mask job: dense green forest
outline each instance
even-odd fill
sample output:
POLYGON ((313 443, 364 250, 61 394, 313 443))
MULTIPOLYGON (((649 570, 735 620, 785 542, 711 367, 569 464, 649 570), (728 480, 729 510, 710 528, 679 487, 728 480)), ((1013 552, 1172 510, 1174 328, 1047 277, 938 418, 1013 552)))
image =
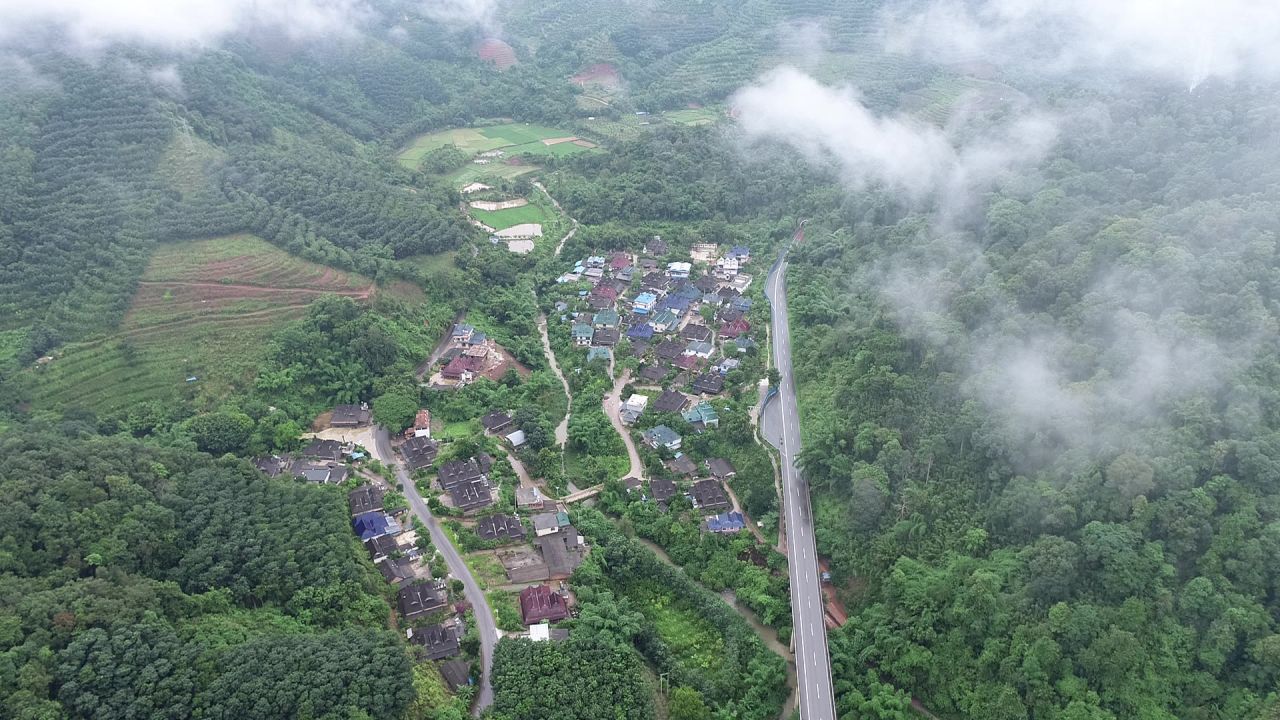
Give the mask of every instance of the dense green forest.
POLYGON ((7 502, 0 521, 2 539, 0 705, 6 718, 93 717, 277 717, 288 715, 392 717, 403 711, 410 699, 410 657, 387 625, 381 578, 362 557, 338 489, 265 481, 245 460, 211 461, 207 455, 88 434, 82 424, 68 422, 7 436, 0 442, 7 460, 0 479, 7 502))
MULTIPOLYGON (((561 267, 543 250, 525 259, 486 244, 461 213, 458 186, 435 173, 467 164, 448 148, 407 169, 394 155, 418 134, 502 119, 555 124, 604 143, 606 151, 547 158, 538 177, 583 227, 565 254, 605 247, 640 248, 649 236, 778 248, 808 218, 789 276, 803 435, 819 543, 851 619, 830 638, 842 716, 901 719, 912 696, 939 717, 1003 720, 1270 720, 1280 712, 1280 364, 1276 224, 1280 203, 1280 120, 1265 76, 1184 85, 1114 69, 1070 75, 978 62, 938 64, 883 48, 881 0, 832 3, 818 0, 512 0, 496 4, 499 23, 441 22, 408 0, 376 3, 354 32, 319 41, 265 27, 183 50, 140 42, 94 48, 0 36, 0 343, 0 480, 8 502, 0 515, 0 715, 16 717, 400 717, 413 701, 411 664, 402 641, 386 629, 387 607, 334 490, 265 481, 244 462, 217 456, 289 449, 314 413, 336 402, 369 401, 403 425, 410 406, 426 405, 448 422, 465 422, 494 406, 517 406, 533 441, 524 459, 550 483, 603 479, 622 452, 596 401, 607 385, 600 367, 573 378, 572 465, 546 446, 566 402, 544 365, 533 317, 561 267), (319 298, 252 347, 251 378, 222 395, 190 391, 102 414, 32 392, 42 361, 78 344, 106 343, 128 314, 156 245, 250 232, 292 255, 412 293, 319 298), (834 150, 777 138, 744 151, 731 119, 696 127, 640 120, 637 114, 708 107, 723 119, 736 91, 790 61, 824 82, 853 84, 858 102, 878 117, 940 129, 958 147, 1034 105, 1060 125, 1050 150, 957 197, 908 197, 891 183, 851 181, 834 150), (535 372, 530 380, 479 384, 456 396, 422 391, 413 372, 447 322, 463 309, 535 372), (511 45, 516 64, 500 73, 475 51, 491 35, 511 45), (618 72, 616 87, 575 87, 568 78, 601 63, 618 72), (630 132, 598 137, 592 129, 626 121, 630 132), (815 39, 797 53, 789 36, 815 39)), ((762 718, 782 703, 781 671, 692 579, 728 588, 786 632, 785 577, 744 565, 733 542, 693 543, 693 530, 629 502, 610 486, 604 500, 642 536, 673 546, 690 573, 670 578, 687 614, 703 613, 742 653, 712 673, 682 665, 655 628, 654 587, 625 573, 663 574, 593 515, 584 523, 601 547, 581 573, 584 627, 608 630, 563 646, 507 642, 498 649, 496 717, 581 716, 612 702, 624 717, 653 717, 644 664, 674 677, 668 711, 762 718), (531 689, 523 667, 543 670, 544 685, 531 689)), ((777 510, 760 461, 742 467, 749 511, 765 516, 777 510)))

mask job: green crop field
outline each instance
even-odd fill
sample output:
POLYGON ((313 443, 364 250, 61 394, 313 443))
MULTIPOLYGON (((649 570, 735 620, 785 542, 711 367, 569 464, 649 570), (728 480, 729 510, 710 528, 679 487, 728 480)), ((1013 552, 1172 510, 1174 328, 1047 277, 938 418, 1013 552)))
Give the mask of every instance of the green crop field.
POLYGON ((215 399, 250 381, 265 342, 285 321, 302 316, 308 304, 324 293, 338 293, 365 300, 374 291, 370 279, 299 259, 252 235, 240 235, 206 240, 159 245, 147 266, 128 312, 115 333, 71 346, 51 363, 34 371, 33 401, 38 407, 81 406, 105 413, 140 401, 173 399, 178 397, 215 399))
POLYGON ((547 224, 555 218, 546 208, 538 204, 530 204, 521 207, 492 211, 486 211, 473 208, 468 209, 469 213, 477 220, 497 230, 501 230, 525 223, 547 224))
MULTIPOLYGON (((546 145, 540 141, 547 139, 575 137, 572 132, 544 126, 519 123, 511 123, 484 127, 451 129, 419 136, 397 155, 399 162, 410 169, 416 168, 426 153, 451 144, 470 155, 497 149, 504 149, 510 154, 562 155, 585 151, 589 149, 570 142, 546 145)), ((499 163, 494 165, 477 166, 482 174, 489 168, 500 167, 499 163)))
POLYGON ((483 182, 487 184, 495 180, 512 179, 540 169, 537 165, 527 164, 513 165, 500 162, 487 165, 468 164, 444 177, 447 182, 452 186, 460 189, 473 182, 483 182))
POLYGON ((713 124, 723 116, 718 108, 709 108, 703 107, 678 110, 661 113, 661 117, 670 122, 693 126, 713 124))

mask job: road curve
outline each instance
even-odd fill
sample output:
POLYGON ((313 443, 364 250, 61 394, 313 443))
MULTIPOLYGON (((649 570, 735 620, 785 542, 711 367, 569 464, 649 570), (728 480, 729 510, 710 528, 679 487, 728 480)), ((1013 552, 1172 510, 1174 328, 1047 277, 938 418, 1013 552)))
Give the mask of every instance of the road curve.
MULTIPOLYGON (((787 265, 785 248, 767 277, 765 291, 772 308, 772 352, 781 377, 777 394, 771 402, 778 404, 776 420, 780 426, 777 444, 781 457, 794 634, 798 680, 800 717, 804 720, 836 720, 830 661, 827 644, 824 603, 818 566, 808 487, 795 463, 801 449, 798 414, 792 365, 785 281, 787 265)), ((797 239, 802 237, 802 230, 797 232, 797 239)))
POLYGON ((482 669, 479 687, 473 707, 473 714, 477 716, 494 702, 490 677, 494 648, 498 640, 497 628, 492 611, 481 588, 472 575, 464 560, 454 547, 420 495, 413 480, 392 452, 388 430, 379 426, 374 434, 377 444, 376 453, 384 464, 394 463, 397 476, 403 487, 403 493, 413 511, 428 529, 434 546, 445 559, 451 575, 463 582, 465 597, 471 605, 480 640, 482 669))

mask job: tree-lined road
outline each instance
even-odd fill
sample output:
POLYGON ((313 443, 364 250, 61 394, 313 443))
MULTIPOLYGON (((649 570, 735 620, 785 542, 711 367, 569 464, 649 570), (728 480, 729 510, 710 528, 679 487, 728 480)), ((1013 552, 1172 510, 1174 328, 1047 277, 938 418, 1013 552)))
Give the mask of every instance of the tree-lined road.
MULTIPOLYGON (((785 249, 766 280, 765 292, 772 306, 772 348, 775 364, 780 374, 778 393, 771 402, 777 406, 767 417, 778 425, 769 433, 780 452, 781 458, 796 661, 798 675, 799 709, 802 720, 835 720, 836 716, 826 632, 825 610, 817 559, 808 488, 795 462, 801 448, 797 407, 791 357, 785 281, 786 265, 785 249)), ((797 241, 803 237, 802 228, 796 235, 797 241)))

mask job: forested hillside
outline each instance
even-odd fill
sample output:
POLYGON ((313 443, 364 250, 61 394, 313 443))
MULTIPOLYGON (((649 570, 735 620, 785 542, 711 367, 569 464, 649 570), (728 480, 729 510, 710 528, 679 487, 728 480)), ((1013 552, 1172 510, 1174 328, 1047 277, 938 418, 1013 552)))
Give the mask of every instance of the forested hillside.
POLYGON ((362 558, 338 489, 267 481, 245 461, 217 461, 189 451, 158 449, 120 438, 97 438, 70 421, 59 427, 41 426, 0 440, 7 461, 0 480, 7 501, 1 514, 0 569, 0 707, 13 718, 166 716, 268 718, 307 713, 320 717, 394 717, 410 702, 410 661, 402 644, 386 629, 387 603, 379 594, 380 577, 362 558))

